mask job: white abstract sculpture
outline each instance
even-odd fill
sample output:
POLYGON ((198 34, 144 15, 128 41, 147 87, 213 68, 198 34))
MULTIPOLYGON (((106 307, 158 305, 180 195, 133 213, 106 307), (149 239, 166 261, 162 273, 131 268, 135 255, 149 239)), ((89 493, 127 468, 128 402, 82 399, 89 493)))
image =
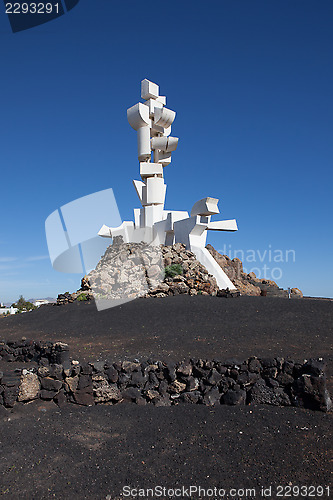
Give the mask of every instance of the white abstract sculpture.
POLYGON ((133 183, 143 208, 134 209, 134 221, 125 221, 118 228, 113 228, 103 225, 98 234, 103 237, 111 238, 121 235, 125 243, 142 241, 154 245, 171 245, 178 242, 182 243, 195 254, 198 259, 216 279, 220 289, 226 289, 235 290, 235 287, 206 248, 207 230, 234 231, 238 230, 236 220, 228 220, 211 222, 211 216, 219 213, 218 204, 218 199, 207 197, 196 202, 192 208, 190 217, 186 211, 172 211, 164 209, 166 190, 163 173, 163 168, 171 163, 171 153, 176 150, 178 143, 178 138, 170 136, 171 132, 171 126, 176 116, 175 112, 165 107, 167 98, 159 95, 159 86, 146 79, 141 82, 141 96, 146 102, 138 103, 127 110, 127 118, 132 128, 137 131, 138 149, 138 159, 140 163, 140 174, 142 181, 134 180, 133 183))

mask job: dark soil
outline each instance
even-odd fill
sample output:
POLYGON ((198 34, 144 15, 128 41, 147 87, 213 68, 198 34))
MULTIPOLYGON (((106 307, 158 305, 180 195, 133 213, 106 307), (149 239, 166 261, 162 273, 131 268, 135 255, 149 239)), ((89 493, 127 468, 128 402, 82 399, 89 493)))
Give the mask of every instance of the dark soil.
POLYGON ((262 297, 244 297, 229 299, 216 297, 179 295, 165 298, 138 299, 123 305, 98 312, 94 302, 76 302, 62 306, 44 306, 32 312, 0 319, 0 338, 19 339, 23 336, 36 340, 62 341, 69 344, 73 358, 92 360, 117 357, 126 358, 152 356, 163 360, 171 358, 177 359, 190 356, 222 359, 233 356, 244 358, 252 355, 261 356, 287 356, 299 359, 318 356, 327 357, 333 355, 332 345, 333 331, 333 302, 262 297))
MULTIPOLYGON (((128 404, 109 406, 81 407, 72 405, 60 411, 53 403, 37 401, 26 405, 18 405, 12 410, 0 409, 1 430, 0 491, 5 498, 41 499, 46 498, 73 499, 134 498, 134 491, 128 498, 121 494, 124 485, 145 488, 161 485, 167 488, 196 486, 204 488, 224 488, 227 494, 222 498, 262 498, 261 487, 273 486, 271 495, 265 498, 291 498, 286 495, 278 496, 275 487, 279 485, 330 486, 332 466, 332 415, 298 408, 285 408, 265 406, 207 407, 199 405, 185 405, 168 408, 144 407, 128 404), (234 495, 230 488, 255 488, 256 497, 239 493, 234 495)), ((75 303, 60 307, 46 306, 27 314, 0 319, 0 338, 19 339, 23 336, 36 339, 69 342, 72 357, 82 360, 139 358, 178 359, 192 357, 224 359, 234 357, 244 359, 249 356, 284 356, 299 360, 322 356, 328 361, 328 375, 332 377, 332 317, 333 305, 331 301, 277 299, 266 297, 243 297, 236 299, 179 296, 161 299, 141 299, 98 313, 93 303, 75 303)), ((329 498, 326 491, 322 497, 317 492, 297 498, 329 498)), ((194 493, 191 498, 201 497, 194 493)))

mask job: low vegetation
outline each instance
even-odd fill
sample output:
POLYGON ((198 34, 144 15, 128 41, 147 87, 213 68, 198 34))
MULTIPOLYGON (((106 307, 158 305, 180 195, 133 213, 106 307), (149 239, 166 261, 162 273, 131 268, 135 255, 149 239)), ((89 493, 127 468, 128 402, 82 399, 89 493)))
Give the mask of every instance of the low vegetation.
POLYGON ((170 277, 172 278, 176 276, 177 275, 183 275, 183 269, 181 265, 179 264, 172 264, 167 266, 166 266, 164 270, 165 272, 165 277, 170 277))

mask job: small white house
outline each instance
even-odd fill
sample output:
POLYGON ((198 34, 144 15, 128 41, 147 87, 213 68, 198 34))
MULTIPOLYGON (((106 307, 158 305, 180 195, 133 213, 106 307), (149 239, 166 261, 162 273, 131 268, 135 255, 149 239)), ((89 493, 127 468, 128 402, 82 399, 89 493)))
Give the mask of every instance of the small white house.
POLYGON ((13 314, 15 314, 18 310, 17 308, 11 307, 1 307, 0 310, 0 315, 7 314, 8 314, 8 313, 12 315, 13 314))
POLYGON ((34 304, 36 307, 40 307, 42 305, 51 303, 50 302, 50 301, 46 299, 39 299, 35 301, 34 300, 34 304))

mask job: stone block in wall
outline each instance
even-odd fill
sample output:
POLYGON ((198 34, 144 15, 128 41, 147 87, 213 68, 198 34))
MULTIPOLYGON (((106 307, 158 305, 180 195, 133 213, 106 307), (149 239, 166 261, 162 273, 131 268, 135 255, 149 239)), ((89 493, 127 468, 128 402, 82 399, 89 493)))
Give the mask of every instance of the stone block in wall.
POLYGON ((50 391, 55 391, 57 392, 62 388, 63 384, 62 380, 57 380, 50 377, 44 377, 40 379, 41 381, 41 385, 42 389, 50 391))
POLYGON ((40 394, 40 398, 44 400, 52 400, 57 395, 59 391, 55 390, 51 390, 41 389, 40 394))
POLYGON ((17 399, 17 397, 19 392, 19 388, 18 384, 13 386, 4 386, 3 391, 2 398, 3 396, 3 403, 5 407, 9 408, 13 407, 17 399))
POLYGON ((22 373, 21 378, 18 395, 18 401, 24 402, 25 401, 30 401, 38 398, 40 393, 41 385, 37 373, 33 373, 23 369, 22 373))
POLYGON ((304 374, 296 380, 293 389, 293 394, 296 405, 319 410, 327 412, 333 409, 332 401, 326 386, 326 377, 323 375, 319 376, 315 376, 308 374, 304 374))
POLYGON ((203 398, 203 404, 207 405, 208 406, 213 406, 220 403, 221 395, 217 387, 212 387, 211 389, 206 392, 203 398))
POLYGON ((246 401, 246 391, 241 389, 229 389, 222 397, 222 401, 221 399, 222 404, 233 405, 245 405, 246 401))
POLYGON ((278 406, 287 406, 291 404, 290 400, 288 395, 280 389, 267 386, 265 380, 260 379, 252 388, 249 393, 249 399, 251 404, 266 404, 278 406))
POLYGON ((95 403, 99 403, 116 402, 122 399, 121 393, 119 389, 116 384, 109 384, 106 378, 101 376, 99 380, 93 380, 93 391, 95 403))
POLYGON ((83 389, 79 389, 75 392, 73 397, 75 402, 76 403, 80 405, 87 406, 91 406, 95 405, 95 400, 93 392, 93 388, 89 386, 90 387, 86 387, 83 389))

